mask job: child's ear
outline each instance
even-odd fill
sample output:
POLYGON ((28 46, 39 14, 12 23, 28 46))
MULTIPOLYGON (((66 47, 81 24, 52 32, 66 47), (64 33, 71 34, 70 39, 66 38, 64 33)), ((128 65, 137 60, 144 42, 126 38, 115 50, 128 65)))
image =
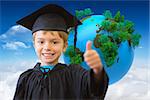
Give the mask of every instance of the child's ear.
POLYGON ((32 39, 34 49, 35 47, 35 38, 36 32, 33 32, 35 33, 31 33, 33 34, 32 39))
POLYGON ((63 52, 65 52, 68 46, 68 42, 65 42, 64 45, 63 52))

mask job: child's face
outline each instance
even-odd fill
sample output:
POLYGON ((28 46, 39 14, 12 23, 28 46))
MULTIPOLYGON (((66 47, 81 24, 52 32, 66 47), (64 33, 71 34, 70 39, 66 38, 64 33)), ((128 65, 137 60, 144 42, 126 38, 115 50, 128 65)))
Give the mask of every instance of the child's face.
POLYGON ((64 43, 64 40, 60 37, 58 32, 60 31, 45 31, 41 30, 36 32, 35 32, 33 37, 34 39, 34 44, 35 50, 38 56, 41 61, 41 65, 50 65, 48 64, 54 65, 58 63, 58 60, 61 54, 61 53, 65 51, 67 47, 67 43, 64 43))

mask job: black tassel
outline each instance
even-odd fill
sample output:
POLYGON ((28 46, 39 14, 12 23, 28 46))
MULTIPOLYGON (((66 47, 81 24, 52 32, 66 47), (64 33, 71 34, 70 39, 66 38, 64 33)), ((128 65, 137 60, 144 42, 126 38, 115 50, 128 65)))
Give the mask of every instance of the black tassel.
POLYGON ((74 50, 76 48, 77 36, 77 26, 75 26, 75 30, 74 39, 74 50))

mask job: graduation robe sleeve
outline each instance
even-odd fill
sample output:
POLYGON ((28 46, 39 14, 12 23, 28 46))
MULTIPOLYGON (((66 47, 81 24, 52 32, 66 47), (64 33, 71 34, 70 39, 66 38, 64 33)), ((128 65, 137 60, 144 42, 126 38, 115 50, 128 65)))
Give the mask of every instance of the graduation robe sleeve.
POLYGON ((91 99, 103 100, 105 96, 108 86, 108 79, 107 75, 103 69, 102 73, 101 80, 98 80, 94 78, 94 74, 92 70, 86 71, 88 70, 83 69, 80 65, 77 65, 73 64, 68 66, 64 64, 57 64, 54 68, 54 69, 50 71, 45 75, 48 77, 44 78, 45 74, 42 73, 39 68, 40 65, 38 63, 35 68, 28 70, 27 71, 20 75, 17 85, 16 91, 14 96, 14 100, 59 100, 73 99, 74 100, 91 99))
POLYGON ((92 69, 91 69, 88 71, 84 69, 79 65, 71 64, 73 65, 69 65, 73 68, 71 69, 72 71, 73 76, 75 76, 74 79, 75 77, 74 82, 75 84, 74 85, 76 90, 78 91, 75 92, 79 92, 76 94, 80 93, 81 96, 79 97, 84 98, 88 98, 100 100, 103 100, 105 97, 106 92, 108 87, 109 79, 104 69, 104 67, 102 71, 103 72, 99 72, 103 74, 98 74, 102 76, 98 76, 101 77, 100 80, 99 80, 94 77, 94 73, 92 69), (77 90, 78 88, 79 90, 77 90))

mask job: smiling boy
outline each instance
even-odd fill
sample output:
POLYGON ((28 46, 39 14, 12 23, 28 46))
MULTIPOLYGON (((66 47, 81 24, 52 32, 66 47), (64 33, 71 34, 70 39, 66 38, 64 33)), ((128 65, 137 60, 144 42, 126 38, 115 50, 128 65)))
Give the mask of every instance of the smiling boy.
POLYGON ((37 32, 33 33, 34 44, 35 50, 38 56, 38 57, 42 62, 41 61, 41 66, 46 65, 56 65, 58 62, 59 57, 60 57, 62 52, 66 52, 65 51, 67 47, 67 37, 68 37, 66 33, 62 31, 47 31, 41 30, 39 31, 35 31, 37 32))
POLYGON ((84 59, 91 69, 88 71, 84 69, 79 65, 73 64, 68 65, 59 63, 58 60, 61 55, 66 49, 68 45, 67 42, 68 33, 67 30, 70 27, 78 27, 76 26, 82 23, 78 20, 63 8, 57 5, 51 4, 45 6, 28 16, 18 21, 17 23, 31 30, 32 30, 33 36, 34 45, 36 53, 41 62, 37 63, 34 68, 28 70, 21 74, 18 81, 16 90, 14 100, 64 100, 69 99, 73 100, 88 99, 94 99, 103 100, 105 96, 107 90, 108 84, 108 78, 103 67, 99 56, 97 52, 91 48, 92 42, 87 42, 86 46, 86 50, 84 54, 84 59))

